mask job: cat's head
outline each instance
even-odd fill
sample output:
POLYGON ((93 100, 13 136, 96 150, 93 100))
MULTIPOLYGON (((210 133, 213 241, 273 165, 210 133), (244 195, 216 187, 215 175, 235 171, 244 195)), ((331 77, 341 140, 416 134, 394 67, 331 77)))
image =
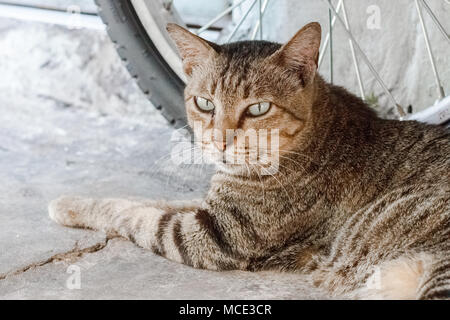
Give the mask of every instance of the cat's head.
POLYGON ((250 167, 258 168, 262 165, 258 161, 267 162, 267 156, 281 156, 294 150, 297 146, 299 139, 311 116, 311 110, 315 94, 315 82, 321 37, 321 28, 319 23, 310 23, 303 28, 285 45, 263 41, 246 41, 220 45, 209 42, 174 24, 169 24, 167 29, 178 48, 188 80, 185 92, 186 109, 189 123, 196 133, 196 139, 202 147, 225 171, 241 174, 250 167), (236 155, 243 156, 240 161, 236 161, 236 155), (255 132, 257 137, 253 144, 250 140, 254 139, 255 132), (255 144, 258 149, 255 157, 255 144), (240 162, 245 158, 245 163, 240 162))

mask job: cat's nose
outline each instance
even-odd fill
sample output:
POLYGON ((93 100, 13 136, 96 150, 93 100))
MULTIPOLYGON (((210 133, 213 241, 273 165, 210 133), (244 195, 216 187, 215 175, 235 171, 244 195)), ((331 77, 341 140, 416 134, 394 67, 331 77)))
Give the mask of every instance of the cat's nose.
POLYGON ((224 141, 218 141, 214 140, 213 143, 216 148, 220 151, 223 152, 225 151, 227 147, 227 143, 224 141))

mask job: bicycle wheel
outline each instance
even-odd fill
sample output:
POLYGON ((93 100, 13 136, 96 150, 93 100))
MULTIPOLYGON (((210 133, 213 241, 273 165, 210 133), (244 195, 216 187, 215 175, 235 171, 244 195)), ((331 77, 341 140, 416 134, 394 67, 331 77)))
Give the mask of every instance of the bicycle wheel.
MULTIPOLYGON (((184 107, 183 91, 185 78, 182 69, 182 65, 176 49, 165 29, 167 23, 172 22, 186 26, 176 11, 172 0, 154 0, 150 1, 134 0, 122 0, 116 1, 96 0, 101 17, 106 24, 109 35, 116 44, 118 52, 131 74, 136 79, 143 92, 147 94, 150 100, 169 122, 177 128, 185 126, 187 122, 184 107)), ((326 54, 330 54, 330 70, 333 75, 332 54, 332 31, 335 23, 339 23, 340 27, 344 29, 350 41, 351 60, 353 61, 359 85, 361 98, 365 99, 364 85, 360 73, 358 57, 369 67, 370 71, 389 99, 392 106, 397 112, 400 119, 407 120, 415 120, 435 124, 444 123, 450 121, 450 97, 445 97, 435 65, 433 55, 422 19, 422 9, 426 9, 443 34, 448 38, 447 34, 424 0, 415 0, 421 19, 433 70, 440 93, 438 103, 424 111, 412 115, 407 113, 405 108, 401 107, 365 54, 352 34, 345 7, 345 0, 323 0, 329 7, 330 22, 328 35, 325 39, 321 51, 320 64, 326 54), (326 51, 329 46, 331 51, 326 51)), ((208 30, 212 30, 219 34, 219 42, 228 42, 238 38, 238 30, 248 22, 249 13, 253 13, 253 20, 251 24, 247 24, 248 30, 244 37, 252 39, 259 38, 263 40, 262 19, 270 0, 233 0, 213 17, 203 21, 196 21, 187 26, 194 28, 196 33, 201 35, 208 30), (240 8, 239 14, 235 15, 235 8, 240 8)))
MULTIPOLYGON (((167 22, 183 23, 175 13, 165 9, 159 1, 145 1, 145 6, 152 6, 140 11, 148 13, 158 29, 153 31, 151 39, 133 3, 144 4, 144 1, 135 1, 121 0, 117 1, 103 0, 96 0, 100 16, 107 26, 107 31, 110 37, 115 44, 119 55, 130 73, 136 80, 139 86, 148 97, 152 103, 175 128, 181 128, 187 124, 184 106, 183 90, 185 85, 181 75, 177 74, 175 65, 170 65, 166 60, 170 55, 163 48, 159 40, 159 46, 155 46, 155 35, 158 30, 164 31, 167 22), (162 13, 160 17, 156 16, 162 13)), ((170 48, 172 53, 181 65, 174 48, 170 48)), ((171 45, 167 38, 166 45, 171 45)))

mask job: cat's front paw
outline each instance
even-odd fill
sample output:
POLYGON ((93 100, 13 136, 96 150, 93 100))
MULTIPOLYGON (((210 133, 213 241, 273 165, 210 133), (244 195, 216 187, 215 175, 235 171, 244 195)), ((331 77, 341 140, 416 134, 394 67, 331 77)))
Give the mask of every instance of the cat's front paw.
POLYGON ((85 227, 85 221, 83 221, 83 211, 85 210, 86 202, 89 200, 75 197, 61 197, 52 201, 51 201, 48 208, 48 212, 51 219, 59 224, 66 226, 73 227, 85 227))

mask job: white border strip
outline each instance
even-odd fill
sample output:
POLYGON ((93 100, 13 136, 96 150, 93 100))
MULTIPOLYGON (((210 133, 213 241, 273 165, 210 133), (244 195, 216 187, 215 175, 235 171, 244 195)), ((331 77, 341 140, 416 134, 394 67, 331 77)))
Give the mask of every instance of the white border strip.
POLYGON ((52 10, 44 9, 38 9, 20 6, 0 4, 0 17, 21 20, 38 22, 65 26, 72 29, 78 29, 83 28, 99 30, 105 30, 104 24, 98 16, 52 10))

